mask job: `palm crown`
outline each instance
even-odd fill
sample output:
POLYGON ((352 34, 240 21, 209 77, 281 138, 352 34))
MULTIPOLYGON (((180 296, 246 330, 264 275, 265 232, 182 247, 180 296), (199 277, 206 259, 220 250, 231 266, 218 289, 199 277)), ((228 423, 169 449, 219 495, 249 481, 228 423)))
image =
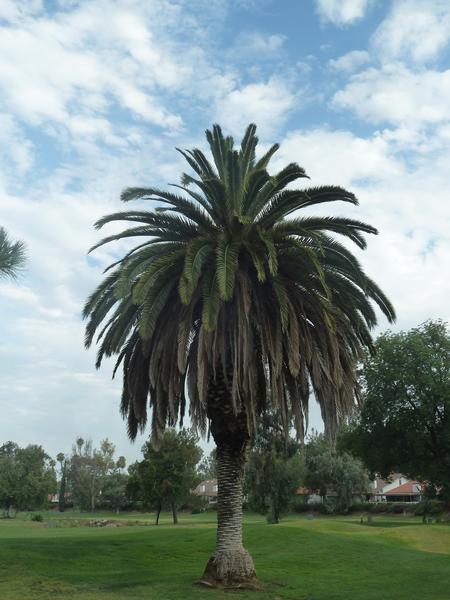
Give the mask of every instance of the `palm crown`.
POLYGON ((354 195, 336 185, 294 190, 288 184, 308 176, 295 162, 271 176, 266 167, 279 146, 275 144, 257 160, 255 125, 248 126, 239 149, 235 149, 232 137, 224 137, 218 124, 205 133, 212 153, 212 162, 199 149, 181 151, 194 174, 183 174, 179 194, 153 188, 128 188, 121 194, 124 202, 141 199, 157 204, 149 210, 132 210, 109 215, 96 222, 97 229, 113 221, 130 221, 138 224, 102 240, 91 249, 124 237, 143 240, 107 270, 107 276, 85 304, 84 315, 89 318, 86 330, 86 345, 90 346, 99 327, 97 367, 105 356, 118 355, 116 369, 123 364, 122 414, 127 418, 130 437, 146 424, 148 398, 152 409, 153 433, 157 438, 167 423, 171 425, 183 419, 188 391, 190 415, 194 425, 204 432, 208 422, 208 390, 220 375, 229 389, 230 410, 235 414, 244 412, 249 433, 254 432, 259 417, 268 407, 277 409, 286 427, 293 417, 298 434, 303 436, 308 410, 308 400, 312 386, 328 431, 333 434, 340 419, 354 403, 357 389, 354 364, 364 349, 372 349, 370 330, 376 323, 372 300, 391 322, 395 317, 391 304, 374 282, 365 274, 354 255, 334 237, 335 233, 365 249, 364 233, 378 233, 372 226, 348 218, 302 216, 302 209, 328 202, 341 201, 358 204, 354 195))
POLYGON ((26 252, 24 243, 21 241, 16 241, 14 242, 9 239, 7 232, 3 227, 0 227, 0 278, 4 277, 8 277, 13 279, 17 277, 20 271, 23 267, 26 261, 26 252))

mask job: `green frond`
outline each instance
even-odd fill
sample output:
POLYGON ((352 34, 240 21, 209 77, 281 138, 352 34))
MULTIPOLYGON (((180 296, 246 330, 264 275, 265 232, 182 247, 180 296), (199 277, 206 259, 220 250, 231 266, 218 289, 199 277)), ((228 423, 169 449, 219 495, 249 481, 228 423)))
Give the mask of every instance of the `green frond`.
POLYGON ((258 139, 255 134, 256 132, 256 125, 250 124, 247 128, 241 143, 240 153, 240 161, 242 172, 243 177, 246 177, 249 170, 253 167, 255 159, 255 151, 258 141, 258 139))
POLYGON ((21 241, 14 241, 10 240, 6 231, 3 227, 0 227, 0 277, 8 277, 12 279, 15 279, 23 268, 27 259, 25 244, 21 241))
POLYGON ((255 170, 266 169, 272 157, 278 150, 280 146, 278 143, 274 143, 269 149, 256 163, 255 166, 255 170))
POLYGON ((203 325, 207 331, 213 331, 216 329, 220 310, 220 296, 217 273, 212 269, 207 272, 207 274, 203 280, 202 291, 202 299, 203 303, 202 308, 202 321, 203 325))
POLYGON ((238 266, 238 261, 240 246, 240 242, 233 240, 229 240, 223 234, 219 239, 217 246, 217 254, 216 258, 217 264, 217 279, 220 296, 223 300, 231 300, 234 289, 235 276, 238 266))
POLYGON ((316 232, 331 232, 340 234, 348 238, 361 248, 364 249, 367 245, 366 241, 360 232, 372 234, 377 234, 377 230, 371 226, 356 220, 338 217, 304 217, 306 218, 293 219, 279 223, 274 226, 274 232, 280 236, 295 236, 308 237, 312 235, 316 232))
POLYGON ((256 271, 258 281, 262 283, 266 281, 266 274, 264 260, 264 256, 253 244, 249 243, 244 243, 244 247, 250 256, 252 263, 256 271))
POLYGON ((180 279, 179 290, 181 299, 184 305, 189 303, 196 288, 206 262, 211 254, 213 249, 210 241, 203 238, 198 238, 190 243, 185 253, 184 268, 182 276, 180 279))
POLYGON ((289 324, 289 297, 286 289, 279 279, 275 277, 272 281, 272 285, 274 290, 277 301, 280 314, 281 324, 283 333, 287 331, 289 324))
POLYGON ((271 235, 268 231, 259 229, 258 233, 267 250, 268 262, 269 271, 273 277, 276 275, 278 270, 278 261, 277 250, 271 235))
POLYGON ((396 317, 395 311, 392 304, 376 283, 373 280, 366 276, 366 283, 367 281, 366 290, 368 295, 375 301, 386 317, 391 324, 395 321, 396 317))
POLYGON ((133 301, 137 304, 143 303, 147 298, 158 281, 164 281, 174 274, 174 270, 184 258, 184 249, 172 251, 157 258, 142 275, 133 287, 132 292, 133 301))
POLYGON ((263 210, 259 216, 258 223, 268 228, 278 221, 282 220, 295 211, 327 202, 343 201, 357 205, 358 201, 354 195, 346 190, 338 186, 323 186, 304 190, 286 190, 279 193, 275 196, 263 210))
POLYGON ((163 276, 159 276, 145 298, 142 305, 142 313, 139 320, 139 333, 143 340, 149 340, 154 332, 157 320, 161 312, 164 308, 171 292, 176 286, 176 280, 169 276, 169 269, 163 276))

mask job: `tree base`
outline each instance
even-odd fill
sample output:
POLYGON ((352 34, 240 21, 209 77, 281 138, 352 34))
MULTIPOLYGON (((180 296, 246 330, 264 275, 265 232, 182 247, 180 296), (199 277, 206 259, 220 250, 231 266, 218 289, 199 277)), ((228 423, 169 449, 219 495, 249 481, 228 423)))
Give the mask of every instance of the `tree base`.
POLYGON ((203 586, 217 588, 263 589, 257 578, 252 558, 246 549, 242 548, 231 551, 216 551, 213 556, 209 559, 202 577, 198 583, 203 586))

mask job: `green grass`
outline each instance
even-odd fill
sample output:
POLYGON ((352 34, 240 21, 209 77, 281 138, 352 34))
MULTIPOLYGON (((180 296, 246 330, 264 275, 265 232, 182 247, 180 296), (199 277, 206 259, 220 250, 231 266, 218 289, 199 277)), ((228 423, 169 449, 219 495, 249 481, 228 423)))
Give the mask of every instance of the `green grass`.
POLYGON ((262 517, 250 515, 246 518, 245 533, 246 544, 254 558, 259 577, 266 585, 266 591, 250 592, 229 592, 206 590, 193 586, 214 546, 215 530, 215 514, 183 515, 178 526, 170 525, 170 515, 164 515, 160 527, 152 525, 153 515, 122 514, 117 519, 133 522, 133 526, 110 528, 91 528, 81 525, 81 519, 116 517, 99 513, 95 515, 64 513, 64 521, 58 513, 44 513, 44 523, 31 522, 28 515, 20 515, 16 520, 0 520, 0 600, 186 600, 258 599, 323 600, 450 600, 450 525, 423 525, 419 519, 375 516, 375 526, 360 525, 359 517, 307 519, 303 516, 290 517, 277 526, 267 525, 262 517))

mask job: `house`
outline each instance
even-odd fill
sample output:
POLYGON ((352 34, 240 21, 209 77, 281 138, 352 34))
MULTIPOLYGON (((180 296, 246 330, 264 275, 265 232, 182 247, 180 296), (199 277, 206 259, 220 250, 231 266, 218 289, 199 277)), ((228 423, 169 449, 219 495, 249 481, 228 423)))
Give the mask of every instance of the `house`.
MULTIPOLYGON (((53 504, 58 504, 59 502, 59 493, 54 493, 56 494, 48 494, 47 499, 48 503, 53 504)), ((69 500, 71 495, 70 492, 65 492, 64 496, 66 501, 69 500)))
POLYGON ((370 501, 377 502, 417 502, 421 501, 423 493, 423 485, 417 481, 412 480, 399 473, 393 473, 387 481, 377 477, 372 483, 372 487, 370 495, 370 501))
POLYGON ((218 490, 217 479, 212 479, 208 480, 205 480, 199 483, 199 485, 193 490, 193 494, 201 497, 205 501, 209 504, 213 504, 217 503, 217 496, 218 490))
POLYGON ((323 498, 319 495, 319 491, 306 488, 302 486, 297 489, 296 494, 302 497, 303 501, 304 501, 308 504, 319 503, 323 502, 323 498))

